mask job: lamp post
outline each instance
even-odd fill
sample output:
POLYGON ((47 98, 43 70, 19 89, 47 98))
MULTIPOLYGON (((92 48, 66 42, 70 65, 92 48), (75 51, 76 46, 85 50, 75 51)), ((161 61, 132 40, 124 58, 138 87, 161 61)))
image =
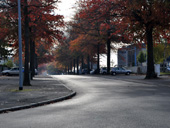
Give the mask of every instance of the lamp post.
POLYGON ((22 43, 21 28, 21 9, 20 0, 18 0, 18 33, 19 47, 19 90, 23 90, 23 76, 22 61, 22 43))

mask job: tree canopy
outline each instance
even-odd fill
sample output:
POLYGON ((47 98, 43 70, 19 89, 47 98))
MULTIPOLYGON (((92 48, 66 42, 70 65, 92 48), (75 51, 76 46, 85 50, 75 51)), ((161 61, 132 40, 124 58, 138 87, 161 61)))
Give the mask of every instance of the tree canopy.
POLYGON ((154 70, 154 64, 153 49, 153 45, 155 41, 160 41, 161 37, 168 39, 169 41, 169 29, 170 17, 169 19, 170 11, 170 7, 169 9, 170 2, 167 0, 146 0, 142 1, 134 0, 126 0, 121 2, 121 16, 122 14, 121 24, 126 24, 126 29, 125 33, 130 34, 134 42, 144 41, 147 45, 147 71, 146 78, 152 78, 156 77, 154 70))
MULTIPOLYGON (((34 0, 30 2, 26 0, 21 0, 22 12, 22 25, 26 26, 22 28, 23 32, 23 43, 25 48, 29 48, 28 42, 34 42, 36 48, 35 52, 42 57, 41 64, 46 57, 49 61, 55 59, 65 65, 69 63, 74 59, 81 56, 91 56, 91 59, 95 58, 97 55, 99 63, 99 53, 107 53, 107 68, 109 74, 110 68, 110 49, 114 48, 111 43, 119 44, 117 43, 128 43, 132 44, 137 43, 145 43, 147 47, 147 71, 146 78, 153 78, 156 76, 154 70, 154 60, 153 47, 155 44, 155 42, 161 42, 162 38, 166 39, 168 44, 170 41, 170 36, 169 32, 170 26, 170 2, 167 0, 145 0, 141 1, 137 0, 122 0, 124 1, 116 0, 83 0, 77 1, 77 10, 75 15, 71 22, 68 23, 68 35, 66 40, 63 40, 63 33, 59 27, 64 27, 63 16, 54 14, 54 10, 56 7, 54 3, 58 3, 58 0, 38 0, 40 1, 34 0), (53 52, 54 48, 53 47, 55 43, 57 50, 53 52)), ((0 30, 0 39, 7 40, 11 44, 17 49, 18 48, 17 31, 17 5, 16 0, 9 0, 4 4, 0 3, 0 19, 1 23, 0 30)), ((27 49, 23 49, 26 53, 27 49)), ((24 58, 29 58, 28 56, 24 58)))
MULTIPOLYGON (((55 9, 57 9, 56 5, 58 1, 59 0, 38 0, 40 1, 34 0, 29 1, 27 0, 21 0, 21 4, 22 26, 22 37, 23 51, 25 52, 25 56, 24 61, 25 61, 24 68, 25 66, 24 79, 24 84, 30 85, 29 84, 29 58, 32 58, 29 56, 29 52, 35 52, 37 53, 41 45, 45 50, 46 48, 48 52, 53 49, 53 46, 57 44, 59 41, 63 39, 63 33, 60 28, 64 26, 63 16, 61 15, 55 14, 55 9)), ((11 44, 18 52, 18 22, 17 1, 15 0, 10 0, 6 1, 2 1, 3 5, 1 3, 0 10, 1 8, 0 15, 0 20, 6 22, 3 22, 3 26, 0 26, 1 31, 0 35, 0 39, 6 39, 9 44, 11 44), (3 33, 1 32, 4 31, 3 33)), ((44 62, 48 62, 45 60, 44 58, 44 62)), ((47 58, 51 58, 53 57, 49 57, 47 58)), ((40 62, 43 63, 43 61, 40 62)), ((49 53, 44 53, 47 54, 49 53)), ((36 54, 39 55, 41 54, 36 54)))

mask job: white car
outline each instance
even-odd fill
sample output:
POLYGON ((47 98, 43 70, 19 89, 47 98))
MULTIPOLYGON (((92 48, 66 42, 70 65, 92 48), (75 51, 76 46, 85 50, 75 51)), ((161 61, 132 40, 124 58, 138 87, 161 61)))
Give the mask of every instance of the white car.
POLYGON ((9 69, 11 70, 6 70, 2 71, 2 75, 9 75, 7 76, 12 75, 19 75, 19 68, 18 67, 14 67, 14 68, 9 69))
POLYGON ((112 75, 121 74, 129 75, 133 72, 130 70, 128 70, 122 67, 115 67, 111 69, 111 73, 112 75))
POLYGON ((170 71, 170 67, 167 67, 166 69, 169 73, 170 71))
POLYGON ((100 74, 107 74, 107 67, 102 67, 100 70, 100 74))
MULTIPOLYGON (((14 67, 14 68, 9 69, 11 70, 6 70, 2 71, 2 75, 9 75, 7 76, 12 75, 19 75, 19 68, 18 67, 14 67)), ((39 74, 38 73, 37 69, 35 69, 35 75, 39 74)), ((24 73, 24 69, 23 67, 23 71, 24 73)))

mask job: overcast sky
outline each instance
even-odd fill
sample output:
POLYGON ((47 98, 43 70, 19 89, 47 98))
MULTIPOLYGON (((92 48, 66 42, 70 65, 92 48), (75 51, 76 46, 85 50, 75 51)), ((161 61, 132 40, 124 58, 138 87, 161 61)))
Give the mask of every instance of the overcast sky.
POLYGON ((74 11, 73 7, 75 4, 76 0, 61 0, 61 3, 58 4, 58 9, 60 10, 56 10, 56 13, 59 14, 64 15, 65 19, 63 20, 67 21, 71 19, 70 18, 74 15, 74 11))

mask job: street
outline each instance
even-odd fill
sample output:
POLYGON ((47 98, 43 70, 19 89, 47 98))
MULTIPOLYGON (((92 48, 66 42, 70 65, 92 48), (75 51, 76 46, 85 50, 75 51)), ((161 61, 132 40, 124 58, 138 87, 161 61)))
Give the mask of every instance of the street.
POLYGON ((127 81, 123 81, 120 79, 116 79, 112 76, 105 77, 99 76, 90 76, 82 75, 78 76, 74 75, 57 75, 53 78, 57 79, 66 86, 77 92, 77 95, 71 99, 64 101, 52 104, 34 108, 13 112, 8 113, 0 114, 0 128, 170 128, 170 91, 170 87, 166 86, 160 86, 152 84, 140 83, 133 82, 127 81))

